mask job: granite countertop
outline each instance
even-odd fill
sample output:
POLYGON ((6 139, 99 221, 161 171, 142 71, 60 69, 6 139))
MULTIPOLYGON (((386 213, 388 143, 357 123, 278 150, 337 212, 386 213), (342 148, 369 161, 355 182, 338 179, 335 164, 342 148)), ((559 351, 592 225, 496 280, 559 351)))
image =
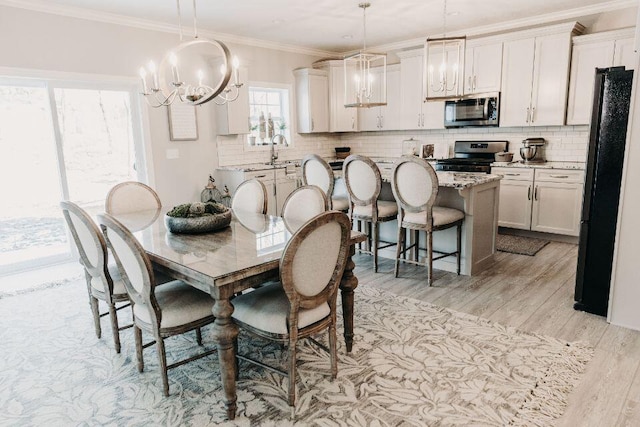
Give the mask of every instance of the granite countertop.
POLYGON ((271 165, 263 163, 257 163, 237 165, 225 166, 220 166, 216 169, 220 170, 233 171, 248 172, 266 170, 281 169, 292 166, 295 167, 300 166, 300 160, 294 161, 288 161, 276 162, 275 165, 271 165))
POLYGON ((585 164, 581 162, 557 162, 549 161, 542 163, 527 163, 527 164, 519 162, 495 162, 490 165, 493 167, 522 168, 529 168, 552 169, 560 169, 581 170, 585 170, 585 164))
MULTIPOLYGON (((501 180, 503 176, 497 175, 480 173, 458 172, 453 172, 437 171, 436 174, 437 174, 440 187, 446 187, 460 190, 495 181, 501 180)), ((391 178, 392 164, 379 166, 383 182, 390 182, 391 178)), ((334 171, 334 178, 342 178, 342 171, 334 171)))

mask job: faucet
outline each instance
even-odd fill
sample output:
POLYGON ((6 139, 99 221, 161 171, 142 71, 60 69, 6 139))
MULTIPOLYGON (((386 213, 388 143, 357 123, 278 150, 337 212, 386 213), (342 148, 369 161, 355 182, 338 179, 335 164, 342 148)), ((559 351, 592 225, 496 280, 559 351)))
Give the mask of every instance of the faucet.
POLYGON ((277 138, 279 137, 281 141, 281 145, 288 146, 288 143, 284 135, 279 134, 275 134, 271 139, 270 146, 270 164, 275 166, 275 162, 278 158, 278 154, 275 149, 276 139, 277 138))

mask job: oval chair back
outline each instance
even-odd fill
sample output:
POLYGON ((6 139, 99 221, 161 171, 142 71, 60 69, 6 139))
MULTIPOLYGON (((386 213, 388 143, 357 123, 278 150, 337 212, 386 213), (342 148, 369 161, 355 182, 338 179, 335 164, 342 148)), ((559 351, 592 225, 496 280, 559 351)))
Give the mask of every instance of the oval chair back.
POLYGON ((406 156, 397 160, 394 166, 391 179, 392 191, 398 205, 399 221, 402 221, 406 213, 414 213, 423 212, 426 216, 426 225, 429 230, 433 223, 432 213, 434 204, 438 193, 439 183, 435 170, 426 160, 419 158, 406 156), (420 182, 420 186, 415 184, 420 182))
POLYGON ((285 225, 289 231, 294 232, 310 219, 328 210, 329 208, 327 198, 322 189, 313 185, 307 185, 298 188, 289 195, 283 204, 282 215, 285 225))
POLYGON ((381 175, 378 167, 370 158, 359 155, 349 155, 345 161, 343 167, 343 174, 350 199, 350 213, 352 210, 353 205, 360 206, 366 206, 371 205, 374 212, 376 211, 375 205, 381 190, 381 175))
POLYGON ((311 154, 304 157, 301 164, 302 170, 302 182, 304 186, 313 185, 319 187, 325 194, 329 199, 333 193, 334 181, 333 171, 327 162, 319 156, 314 154, 311 154))
POLYGON ((156 192, 150 187, 143 183, 134 181, 130 181, 117 184, 111 189, 107 195, 105 206, 105 212, 115 215, 119 214, 135 212, 152 209, 160 210, 162 206, 161 202, 156 192))
POLYGON ((255 213, 267 214, 267 190, 263 182, 257 179, 251 179, 246 181, 245 181, 238 186, 232 199, 231 208, 234 211, 256 212, 255 213))

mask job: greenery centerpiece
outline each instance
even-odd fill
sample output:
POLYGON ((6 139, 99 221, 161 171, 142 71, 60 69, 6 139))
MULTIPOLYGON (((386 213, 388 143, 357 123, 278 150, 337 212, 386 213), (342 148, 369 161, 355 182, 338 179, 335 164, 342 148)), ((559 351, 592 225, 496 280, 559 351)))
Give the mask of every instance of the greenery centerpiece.
POLYGON ((218 230, 227 227, 231 221, 231 210, 220 203, 214 202, 201 203, 201 202, 183 204, 176 206, 165 214, 165 224, 168 230, 173 233, 203 233, 218 230))

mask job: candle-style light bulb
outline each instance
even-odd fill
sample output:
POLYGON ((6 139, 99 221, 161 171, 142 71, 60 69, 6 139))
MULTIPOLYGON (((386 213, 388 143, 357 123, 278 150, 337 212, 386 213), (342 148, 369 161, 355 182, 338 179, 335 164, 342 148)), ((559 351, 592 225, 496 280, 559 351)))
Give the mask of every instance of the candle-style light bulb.
POLYGON ((204 86, 203 85, 204 72, 202 70, 198 70, 197 72, 198 82, 198 86, 200 87, 204 86))
POLYGON ((234 84, 237 85, 239 84, 239 60, 237 56, 234 56, 233 61, 232 59, 233 72, 234 80, 234 84))
POLYGON ((178 61, 176 54, 172 52, 169 57, 169 61, 171 65, 174 83, 179 83, 180 79, 177 65, 178 61))
POLYGON ((155 63, 151 60, 148 65, 148 68, 150 73, 152 77, 153 83, 152 89, 157 89, 159 88, 157 71, 155 63))
POLYGON ((139 73, 142 82, 143 88, 143 93, 146 94, 148 93, 147 87, 146 78, 147 73, 145 68, 140 66, 139 73))

